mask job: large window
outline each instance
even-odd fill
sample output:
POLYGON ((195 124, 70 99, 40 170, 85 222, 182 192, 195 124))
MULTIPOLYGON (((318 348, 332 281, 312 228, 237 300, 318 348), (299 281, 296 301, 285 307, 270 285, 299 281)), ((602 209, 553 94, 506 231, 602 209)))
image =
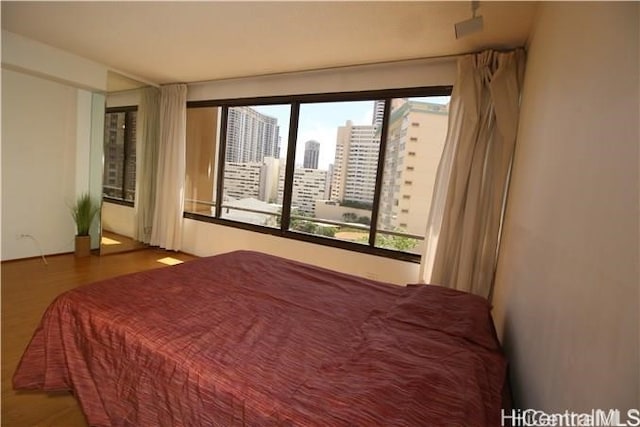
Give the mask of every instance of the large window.
POLYGON ((133 203, 135 199, 136 153, 136 107, 108 108, 105 115, 104 140, 104 161, 103 194, 104 198, 129 203, 133 203))
POLYGON ((383 91, 189 103, 187 113, 187 168, 184 216, 358 251, 417 261, 421 252, 436 172, 446 135, 450 86, 383 91))

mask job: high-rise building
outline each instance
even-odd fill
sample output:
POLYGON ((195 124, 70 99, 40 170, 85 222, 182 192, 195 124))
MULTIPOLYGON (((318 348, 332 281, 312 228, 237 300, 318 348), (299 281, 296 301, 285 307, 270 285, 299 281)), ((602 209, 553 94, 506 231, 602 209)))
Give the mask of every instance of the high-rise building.
POLYGON ((278 189, 280 173, 280 160, 272 157, 265 157, 262 162, 235 163, 225 163, 224 190, 225 200, 238 200, 250 198, 269 203, 277 203, 278 189))
POLYGON ((372 125, 376 126, 379 129, 381 129, 383 120, 385 101, 383 100, 377 100, 375 101, 374 102, 374 113, 372 121, 372 125))
POLYGON ((265 156, 279 158, 280 147, 279 128, 277 119, 263 114, 247 106, 228 108, 226 147, 226 161, 235 163, 262 162, 265 156))
POLYGON ((105 118, 104 135, 104 175, 103 182, 104 192, 107 196, 116 197, 121 197, 121 190, 123 182, 124 152, 123 148, 125 121, 125 114, 106 114, 105 118))
POLYGON ((345 126, 338 126, 335 157, 331 186, 331 199, 339 202, 352 201, 371 204, 374 196, 380 140, 376 125, 354 125, 351 121, 347 121, 345 126))
POLYGON ((260 190, 261 174, 263 167, 263 162, 233 163, 228 162, 225 164, 224 189, 225 200, 235 200, 249 198, 260 199, 260 190))
POLYGON ((260 185, 259 200, 271 203, 277 203, 282 201, 281 197, 278 201, 278 189, 280 174, 280 160, 272 157, 264 157, 260 175, 260 185))
MULTIPOLYGON (((294 172, 291 203, 292 209, 296 209, 300 213, 315 217, 315 205, 317 200, 326 200, 328 195, 327 192, 327 171, 323 170, 306 168, 296 168, 294 172)), ((284 189, 284 179, 285 169, 281 168, 280 173, 279 188, 278 186, 279 199, 282 200, 284 189)))
POLYGON ((411 234, 423 234, 429 213, 433 187, 446 136, 448 113, 448 105, 411 101, 395 103, 390 114, 379 208, 379 227, 388 230, 401 229, 411 234))
POLYGON ((320 143, 314 140, 310 140, 305 143, 304 159, 303 162, 303 167, 309 169, 317 169, 318 167, 320 147, 320 143))

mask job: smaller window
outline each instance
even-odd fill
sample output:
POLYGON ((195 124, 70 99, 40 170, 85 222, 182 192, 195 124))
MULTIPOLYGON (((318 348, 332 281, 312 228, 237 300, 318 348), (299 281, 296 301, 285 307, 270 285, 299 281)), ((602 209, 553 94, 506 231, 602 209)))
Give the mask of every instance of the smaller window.
POLYGON ((408 214, 409 212, 409 210, 407 209, 403 209, 402 208, 401 213, 408 214))
POLYGON ((136 135, 137 107, 118 107, 107 109, 105 114, 104 133, 104 148, 103 195, 111 198, 133 203, 135 196, 136 168, 136 135))
POLYGON ((407 166, 406 169, 408 171, 413 171, 416 169, 412 166, 407 166))
POLYGON ((419 139, 416 137, 410 137, 410 141, 413 142, 415 142, 419 139))
POLYGON ((408 180, 405 180, 404 183, 406 185, 412 185, 412 181, 408 180))
POLYGON ((412 122, 411 125, 413 127, 418 127, 421 125, 417 122, 412 122))
POLYGON ((416 155, 416 154, 415 152, 411 152, 411 151, 407 153, 408 156, 412 156, 411 157, 416 155))
POLYGON ((408 200, 412 197, 409 195, 404 195, 401 197, 405 200, 408 200))

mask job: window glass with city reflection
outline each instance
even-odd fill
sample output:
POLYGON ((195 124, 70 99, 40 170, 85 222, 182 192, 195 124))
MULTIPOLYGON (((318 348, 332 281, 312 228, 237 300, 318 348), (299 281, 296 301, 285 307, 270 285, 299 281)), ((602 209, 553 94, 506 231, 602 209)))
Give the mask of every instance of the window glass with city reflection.
POLYGON ((128 108, 122 111, 110 111, 105 114, 104 139, 103 195, 108 198, 120 200, 133 203, 135 199, 136 165, 136 122, 137 114, 135 110, 128 108))
POLYGON ((223 187, 221 218, 266 227, 279 228, 282 209, 282 193, 279 182, 285 168, 286 146, 282 141, 288 137, 290 114, 290 105, 267 105, 265 106, 249 106, 229 107, 227 120, 223 187))
POLYGON ((376 247, 421 254, 438 165, 441 158, 447 129, 449 97, 421 97, 419 98, 398 98, 392 100, 388 123, 386 147, 379 207, 376 241, 376 247))
POLYGON ((368 245, 375 189, 380 142, 380 130, 384 101, 351 101, 301 104, 297 137, 295 167, 292 193, 290 230, 305 233, 318 235, 368 245))

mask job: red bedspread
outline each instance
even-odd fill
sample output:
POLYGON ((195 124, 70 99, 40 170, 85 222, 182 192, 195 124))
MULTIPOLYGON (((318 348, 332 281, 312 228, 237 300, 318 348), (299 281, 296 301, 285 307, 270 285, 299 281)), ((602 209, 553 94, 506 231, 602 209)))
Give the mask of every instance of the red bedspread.
POLYGON ((501 396, 506 364, 492 328, 488 304, 481 298, 435 286, 401 287, 367 280, 255 252, 239 251, 165 268, 133 274, 88 285, 63 294, 48 308, 13 377, 15 389, 73 390, 91 426, 298 426, 483 426, 500 424, 501 396))

